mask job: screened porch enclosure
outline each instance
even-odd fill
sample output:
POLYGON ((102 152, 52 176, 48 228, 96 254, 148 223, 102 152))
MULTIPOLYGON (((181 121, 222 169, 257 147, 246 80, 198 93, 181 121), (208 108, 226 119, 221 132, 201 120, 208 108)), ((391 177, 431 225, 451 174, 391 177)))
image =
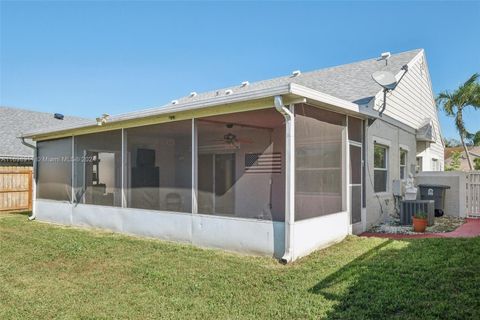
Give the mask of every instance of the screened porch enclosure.
MULTIPOLYGON (((286 148, 286 119, 273 108, 233 113, 81 135, 62 139, 42 141, 38 143, 38 154, 44 157, 38 159, 37 187, 37 198, 56 200, 80 204, 196 214, 284 222, 285 218, 286 182, 285 152, 286 148), (58 159, 73 159, 73 161, 58 161, 58 159)), ((362 158, 362 120, 305 104, 293 106, 295 117, 295 221, 325 216, 347 211, 349 207, 354 214, 352 223, 359 222, 362 190, 361 164, 362 158), (350 160, 350 171, 346 172, 347 156, 350 160), (347 204, 347 193, 351 200, 347 204)))

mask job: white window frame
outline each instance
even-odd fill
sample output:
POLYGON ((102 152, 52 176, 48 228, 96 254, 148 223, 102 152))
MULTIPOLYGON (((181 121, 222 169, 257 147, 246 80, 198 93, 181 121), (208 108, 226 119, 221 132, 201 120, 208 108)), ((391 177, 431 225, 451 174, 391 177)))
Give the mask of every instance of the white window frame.
POLYGON ((435 158, 432 157, 431 160, 431 171, 440 171, 440 163, 439 159, 435 158))
POLYGON ((399 152, 399 176, 400 180, 405 180, 408 176, 408 150, 404 148, 400 147, 399 152), (405 162, 403 165, 402 162, 402 153, 405 154, 405 162), (404 170, 404 175, 402 178, 402 167, 404 170))
POLYGON ((379 191, 375 191, 375 183, 373 183, 374 185, 373 184, 374 193, 377 194, 387 193, 389 190, 389 182, 388 184, 389 178, 389 146, 387 145, 376 142, 374 142, 374 147, 373 151, 374 151, 373 157, 374 173, 374 182, 375 180, 375 171, 385 171, 386 173, 386 177, 385 190, 379 191), (377 146, 382 148, 385 149, 385 168, 383 168, 375 167, 375 147, 378 147, 377 146))
POLYGON ((417 156, 416 159, 415 170, 416 168, 415 173, 417 174, 423 171, 423 156, 417 156))

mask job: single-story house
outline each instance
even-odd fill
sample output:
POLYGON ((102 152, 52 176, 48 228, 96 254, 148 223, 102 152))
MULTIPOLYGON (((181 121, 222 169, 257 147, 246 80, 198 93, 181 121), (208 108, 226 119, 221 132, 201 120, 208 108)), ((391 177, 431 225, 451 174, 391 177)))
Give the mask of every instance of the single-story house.
MULTIPOLYGON (((26 131, 41 129, 52 129, 58 126, 68 124, 79 124, 88 119, 77 117, 65 116, 61 119, 54 118, 54 114, 4 106, 0 106, 0 166, 32 166, 34 153, 32 149, 23 144, 19 137, 26 131)), ((32 143, 32 141, 27 141, 27 143, 32 143)))
POLYGON ((273 256, 288 262, 342 239, 349 234, 357 234, 394 211, 393 183, 419 170, 442 170, 444 149, 424 50, 419 49, 310 72, 295 71, 288 76, 252 83, 245 81, 231 87, 198 94, 193 92, 164 106, 115 116, 102 116, 88 124, 68 126, 55 130, 36 130, 24 135, 37 141, 36 197, 34 215, 36 219, 69 225, 99 227, 121 232, 247 253, 273 256), (382 89, 371 77, 374 72, 382 70, 391 72, 399 79, 406 64, 409 70, 395 89, 388 92, 385 111, 380 115, 384 97, 382 89))

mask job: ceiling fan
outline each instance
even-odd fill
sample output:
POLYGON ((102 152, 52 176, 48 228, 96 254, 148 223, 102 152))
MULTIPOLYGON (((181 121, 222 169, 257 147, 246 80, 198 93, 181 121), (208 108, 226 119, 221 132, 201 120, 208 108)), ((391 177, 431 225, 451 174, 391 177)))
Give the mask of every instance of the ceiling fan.
POLYGON ((211 141, 222 142, 226 144, 226 145, 233 146, 238 149, 242 143, 249 144, 253 143, 254 142, 250 139, 239 139, 235 134, 231 133, 228 133, 223 136, 223 139, 216 139, 211 141))

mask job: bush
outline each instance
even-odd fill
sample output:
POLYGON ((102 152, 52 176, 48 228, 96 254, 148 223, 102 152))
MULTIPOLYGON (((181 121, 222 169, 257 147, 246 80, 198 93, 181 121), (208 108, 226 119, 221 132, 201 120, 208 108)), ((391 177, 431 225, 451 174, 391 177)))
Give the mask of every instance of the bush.
POLYGON ((420 211, 416 213, 415 212, 414 217, 417 219, 427 219, 428 216, 426 212, 420 211))

